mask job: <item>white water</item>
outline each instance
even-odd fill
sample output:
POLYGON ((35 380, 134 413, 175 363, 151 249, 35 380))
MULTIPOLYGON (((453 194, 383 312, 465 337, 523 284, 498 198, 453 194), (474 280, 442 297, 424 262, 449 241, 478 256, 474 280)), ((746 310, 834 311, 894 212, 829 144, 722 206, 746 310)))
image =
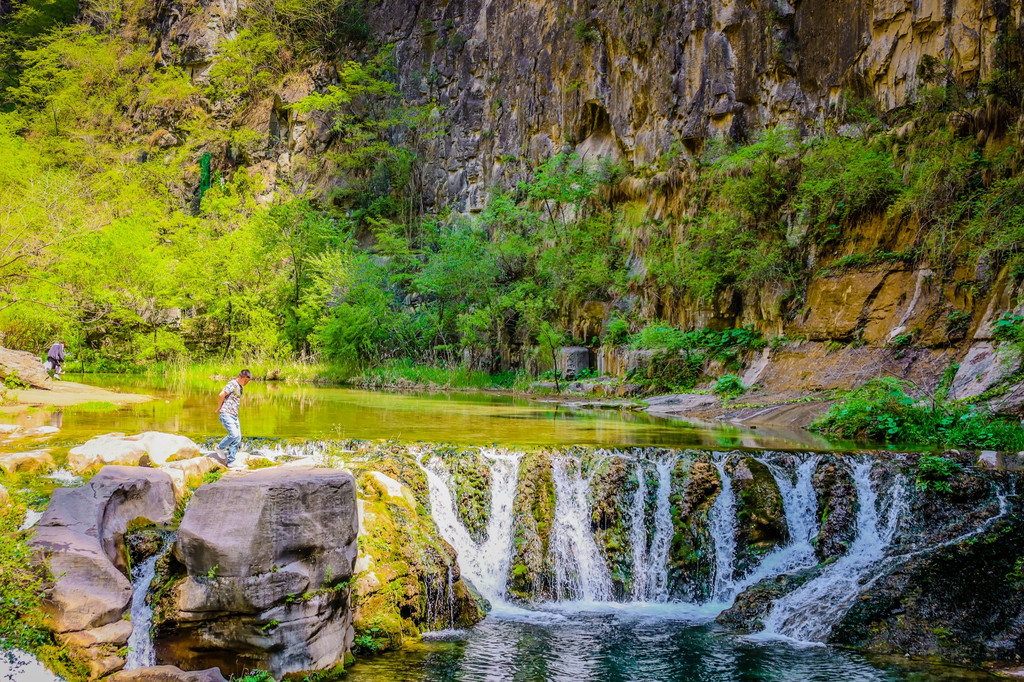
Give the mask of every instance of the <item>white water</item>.
POLYGON ((737 585, 734 575, 734 564, 736 553, 736 532, 737 528, 736 505, 731 478, 725 470, 725 466, 728 460, 727 456, 719 455, 714 459, 714 464, 720 474, 721 490, 713 505, 709 519, 711 532, 715 545, 715 575, 711 600, 715 604, 730 604, 737 592, 737 585))
POLYGON ((769 553, 750 574, 741 580, 736 593, 766 578, 793 572, 816 565, 817 561, 811 541, 817 534, 817 498, 811 482, 819 460, 818 456, 812 456, 797 465, 795 483, 780 465, 766 460, 757 460, 768 468, 776 482, 782 499, 790 540, 788 544, 769 553))
POLYGON ((129 649, 124 670, 130 670, 155 665, 155 650, 153 645, 151 632, 152 618, 152 606, 145 601, 155 574, 155 564, 173 546, 174 534, 167 538, 161 551, 147 559, 133 570, 133 594, 131 608, 131 616, 133 628, 127 644, 129 649))
POLYGON ((630 538, 632 546, 633 572, 632 579, 632 595, 634 601, 647 601, 649 596, 648 581, 648 561, 646 507, 647 496, 646 475, 642 462, 637 462, 635 469, 638 485, 635 492, 631 512, 631 519, 630 538))
POLYGON ((655 529, 650 552, 650 562, 652 578, 649 582, 649 599, 658 603, 668 601, 668 574, 667 567, 672 536, 674 531, 672 521, 670 500, 672 480, 672 470, 675 464, 674 458, 657 461, 658 487, 655 517, 655 529))
POLYGON ((513 501, 517 482, 519 461, 517 457, 500 454, 495 451, 483 450, 482 455, 493 461, 491 468, 491 504, 485 541, 479 543, 475 542, 459 518, 448 486, 447 477, 438 458, 419 462, 428 479, 432 515, 442 537, 451 544, 456 551, 461 572, 486 599, 499 606, 505 603, 506 585, 512 546, 513 512, 513 501))
POLYGON ((854 462, 852 467, 858 502, 857 535, 847 554, 825 568, 814 579, 776 601, 765 623, 764 636, 777 637, 806 642, 822 642, 833 627, 862 589, 862 582, 866 579, 874 564, 883 558, 896 530, 899 518, 906 506, 904 481, 898 477, 893 485, 887 514, 882 518, 878 512, 878 497, 871 480, 873 460, 854 462))
POLYGON ((609 570, 594 540, 591 528, 591 505, 589 499, 590 482, 583 475, 579 461, 556 457, 552 462, 552 474, 556 497, 554 522, 551 542, 555 571, 555 588, 558 599, 591 602, 609 601, 612 596, 612 583, 609 570))

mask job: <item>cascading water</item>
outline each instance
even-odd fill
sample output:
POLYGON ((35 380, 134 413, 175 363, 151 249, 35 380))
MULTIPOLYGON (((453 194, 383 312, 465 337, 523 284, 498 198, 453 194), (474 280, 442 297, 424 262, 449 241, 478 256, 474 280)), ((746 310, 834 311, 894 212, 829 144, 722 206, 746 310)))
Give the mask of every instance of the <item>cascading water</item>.
POLYGON ((646 601, 649 595, 646 507, 648 493, 646 483, 646 474, 642 463, 638 462, 635 469, 638 486, 635 492, 631 510, 631 522, 630 537, 632 545, 633 575, 632 593, 634 601, 646 601))
POLYGON ((498 605, 505 603, 507 576, 511 554, 513 519, 513 503, 518 475, 519 458, 484 449, 483 456, 493 461, 491 468, 491 504, 486 539, 480 543, 475 542, 460 520, 449 489, 446 475, 440 472, 440 462, 436 458, 420 464, 427 475, 432 515, 440 533, 456 550, 461 571, 484 597, 498 605))
POLYGON ((862 588, 862 583, 874 564, 884 557, 898 525, 899 518, 906 506, 904 481, 899 476, 892 486, 888 512, 883 519, 878 512, 878 495, 871 481, 871 473, 874 461, 857 461, 852 466, 858 501, 857 534, 848 552, 834 563, 828 566, 814 579, 776 601, 765 623, 764 635, 811 642, 823 640, 862 588))
POLYGON ((818 456, 812 456, 797 464, 795 483, 783 467, 769 460, 757 459, 768 468, 776 482, 783 504, 790 540, 788 544, 775 550, 763 558, 754 570, 740 581, 736 593, 764 579, 814 566, 818 563, 810 540, 817 534, 817 522, 816 518, 817 500, 812 481, 819 460, 818 456))
POLYGON ((171 534, 166 540, 161 550, 134 568, 132 572, 133 579, 132 583, 133 591, 131 614, 133 629, 128 641, 128 653, 124 669, 128 670, 155 665, 155 652, 151 635, 152 615, 152 606, 145 601, 155 574, 156 562, 167 553, 173 544, 175 535, 171 534))
POLYGON ((721 483, 721 490, 714 502, 710 516, 710 527, 715 546, 715 574, 711 602, 719 604, 731 603, 737 591, 737 584, 734 577, 734 568, 736 553, 736 534, 737 528, 735 496, 732 487, 732 480, 725 468, 729 457, 720 455, 715 457, 714 464, 718 471, 721 483))
POLYGON ((560 600, 577 600, 587 602, 609 601, 612 595, 612 583, 609 570, 594 540, 591 528, 591 505, 589 499, 589 482, 584 476, 578 461, 555 457, 552 462, 552 474, 555 491, 555 516, 552 537, 552 548, 555 570, 555 582, 556 592, 560 600))

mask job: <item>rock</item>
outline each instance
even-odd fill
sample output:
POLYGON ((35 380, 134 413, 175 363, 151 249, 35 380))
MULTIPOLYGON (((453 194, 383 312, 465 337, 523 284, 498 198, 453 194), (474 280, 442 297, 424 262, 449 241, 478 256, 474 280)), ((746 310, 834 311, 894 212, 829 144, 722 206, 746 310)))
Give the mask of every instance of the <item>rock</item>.
POLYGON ((54 426, 47 425, 25 430, 16 430, 8 437, 12 439, 29 438, 40 438, 52 435, 59 432, 59 428, 54 426))
POLYGON ((672 492, 670 498, 672 510, 673 534, 670 547, 668 564, 669 590, 672 597, 692 602, 702 602, 711 597, 714 574, 714 557, 703 549, 712 546, 713 540, 710 532, 708 515, 721 489, 721 482, 716 468, 705 455, 693 460, 682 458, 678 461, 672 473, 672 492))
POLYGON ((216 668, 194 671, 184 671, 174 666, 168 665, 138 668, 134 670, 117 672, 109 678, 113 682, 227 682, 226 678, 221 674, 220 670, 216 668))
POLYGON ((190 488, 198 487, 206 473, 224 467, 210 457, 195 457, 190 459, 169 462, 159 467, 161 471, 168 473, 172 480, 176 497, 180 500, 190 488))
POLYGON ((975 397, 981 394, 991 386, 1013 373, 1020 363, 1020 353, 1011 347, 995 346, 991 342, 984 341, 973 344, 959 366, 950 390, 950 398, 961 399, 975 397))
POLYGON ((841 459, 830 456, 820 464, 812 477, 812 483, 817 499, 817 516, 820 524, 818 534, 813 542, 817 557, 822 561, 845 554, 856 535, 856 491, 851 473, 846 465, 841 459))
POLYGON ((14 424, 0 424, 0 435, 5 434, 9 436, 14 433, 21 429, 20 425, 14 424))
POLYGON ((562 376, 568 379, 573 379, 583 370, 589 370, 591 365, 590 360, 590 351, 588 348, 579 346, 572 346, 559 348, 558 363, 558 369, 562 372, 562 376))
POLYGON ((55 463, 48 450, 34 450, 20 453, 8 453, 0 454, 0 466, 8 475, 16 473, 38 473, 53 470, 55 463))
POLYGON ((984 450, 981 451, 977 460, 977 466, 981 467, 994 469, 999 467, 999 463, 998 452, 991 450, 984 450))
POLYGON ((163 148, 168 148, 176 146, 181 142, 179 140, 172 132, 162 128, 155 131, 150 137, 148 141, 148 145, 163 148))
POLYGON ((738 574, 742 575, 755 565, 760 557, 789 541, 789 533, 782 498, 777 484, 769 469, 765 465, 753 458, 744 458, 736 463, 732 473, 732 484, 737 504, 738 527, 737 532, 737 551, 736 566, 738 574))
POLYGON ((277 678, 291 672, 329 668, 345 658, 354 640, 348 587, 357 553, 356 539, 358 527, 355 484, 351 474, 331 469, 304 469, 269 469, 229 476, 197 489, 181 522, 172 555, 177 577, 172 588, 166 589, 155 640, 158 662, 174 662, 187 668, 217 667, 234 676, 253 668, 267 669, 277 678))
POLYGON ((40 358, 31 353, 0 347, 0 380, 5 380, 9 377, 13 377, 34 388, 47 389, 52 388, 52 383, 43 367, 40 358))
POLYGON ((512 598, 523 603, 555 599, 555 573, 549 553, 550 540, 554 524, 555 494, 552 476, 550 455, 542 451, 526 452, 521 459, 516 492, 513 500, 514 522, 513 533, 517 540, 513 545, 507 588, 512 598))
POLYGON ((174 461, 198 457, 200 453, 197 445, 187 437, 157 432, 147 432, 131 436, 117 433, 95 437, 84 444, 70 450, 68 454, 68 465, 76 472, 85 472, 106 464, 133 465, 161 465, 174 461))
POLYGON ((46 562, 55 578, 43 604, 53 628, 67 645, 88 662, 93 678, 108 674, 124 665, 124 658, 110 655, 111 645, 123 645, 131 631, 131 624, 123 624, 131 602, 132 587, 125 575, 123 536, 130 521, 143 518, 155 523, 166 523, 171 520, 175 507, 171 480, 165 473, 150 469, 110 466, 103 469, 81 488, 61 488, 54 491, 50 503, 29 543, 37 552, 37 560, 46 562))

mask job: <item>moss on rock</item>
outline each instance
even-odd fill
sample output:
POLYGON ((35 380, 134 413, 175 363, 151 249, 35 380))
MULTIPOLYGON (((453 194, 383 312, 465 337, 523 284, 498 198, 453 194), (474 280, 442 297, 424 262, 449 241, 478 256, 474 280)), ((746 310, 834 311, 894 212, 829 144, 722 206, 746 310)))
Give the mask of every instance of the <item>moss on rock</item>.
POLYGON ((708 514, 721 487, 717 470, 705 453, 688 452, 686 456, 680 458, 673 470, 671 504, 673 531, 668 564, 669 590, 672 597, 689 601, 704 601, 709 597, 713 578, 713 541, 709 531, 708 514))
POLYGON ((737 506, 737 575, 744 575, 756 566, 762 556, 789 541, 789 533, 781 494, 774 477, 768 467, 752 457, 732 461, 732 484, 737 506))
POLYGON ((633 578, 632 543, 630 533, 630 505, 638 485, 632 470, 632 462, 621 457, 590 458, 590 472, 592 503, 592 530, 596 544, 610 570, 613 588, 613 596, 620 600, 630 593, 633 578))
POLYGON ((856 535, 856 491, 850 470, 842 460, 829 454, 823 458, 812 478, 812 484, 817 497, 817 517, 819 524, 819 532, 812 542, 818 559, 822 561, 845 554, 856 535))
POLYGON ((512 557, 508 579, 508 594, 516 601, 527 602, 554 598, 554 570, 548 550, 554 523, 555 503, 555 491, 552 475, 550 454, 545 451, 526 452, 522 457, 513 508, 514 517, 512 557))

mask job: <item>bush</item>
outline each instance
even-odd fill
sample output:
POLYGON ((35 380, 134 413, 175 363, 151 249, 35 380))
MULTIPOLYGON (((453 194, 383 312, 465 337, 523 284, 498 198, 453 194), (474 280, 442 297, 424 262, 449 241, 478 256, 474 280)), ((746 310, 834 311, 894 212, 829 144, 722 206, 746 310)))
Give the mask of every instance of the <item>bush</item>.
POLYGON ((962 466, 957 462, 942 456, 924 455, 918 460, 916 483, 917 488, 924 490, 931 489, 940 492, 951 493, 949 479, 961 470, 962 466))
POLYGON ((902 444, 929 444, 954 447, 968 447, 1018 451, 1024 448, 1024 431, 1018 423, 994 414, 987 409, 958 403, 925 402, 910 395, 911 385, 894 378, 873 379, 847 395, 814 423, 812 429, 837 437, 870 439, 902 444))
POLYGON ((726 374, 717 380, 712 390, 714 394, 726 399, 737 397, 748 389, 742 383, 738 376, 731 374, 726 374))

